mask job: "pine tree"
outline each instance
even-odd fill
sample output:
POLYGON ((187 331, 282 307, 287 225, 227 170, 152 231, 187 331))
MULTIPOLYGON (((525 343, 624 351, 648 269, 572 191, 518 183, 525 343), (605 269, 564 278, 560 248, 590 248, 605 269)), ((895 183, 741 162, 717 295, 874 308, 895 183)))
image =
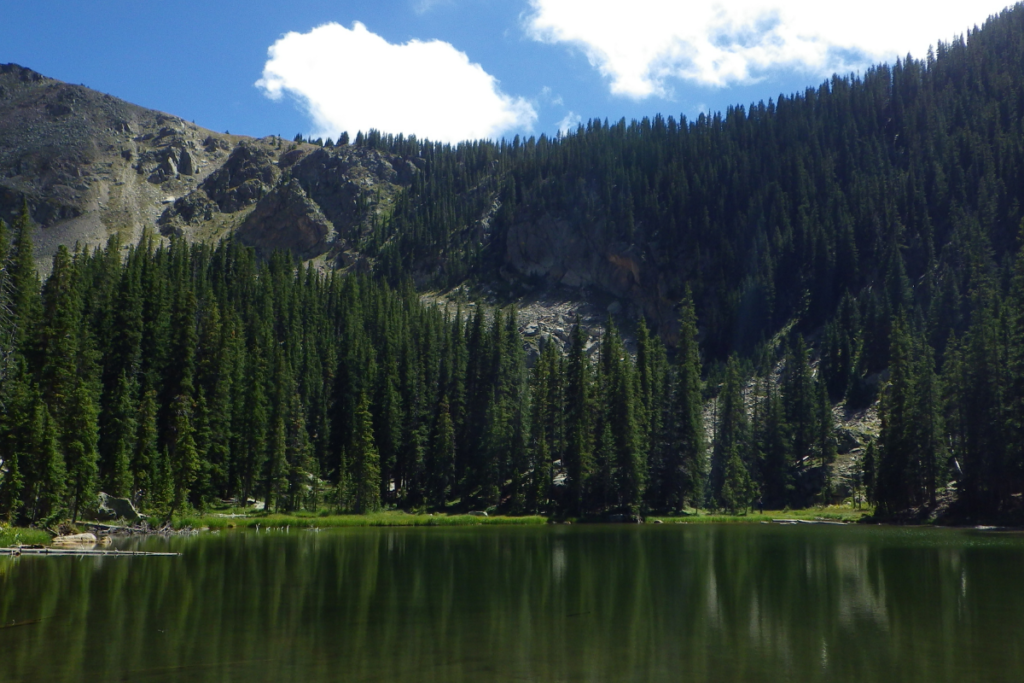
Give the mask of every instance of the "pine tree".
POLYGON ((914 388, 912 342, 902 315, 894 321, 892 343, 890 353, 890 377, 883 391, 879 411, 881 422, 874 488, 875 499, 881 511, 890 513, 904 509, 915 502, 912 467, 914 446, 914 419, 913 400, 914 388))
POLYGON ((726 371, 726 379, 719 398, 718 415, 712 459, 711 476, 711 495, 716 506, 723 507, 733 512, 745 509, 752 499, 754 490, 743 456, 751 451, 749 427, 738 364, 735 358, 730 358, 726 371))
POLYGON ((586 338, 578 318, 572 330, 566 382, 566 444, 565 459, 567 498, 565 503, 567 511, 578 513, 582 511, 587 483, 593 468, 592 441, 593 425, 591 417, 592 404, 591 393, 591 373, 589 359, 585 350, 586 338))
POLYGON ((34 370, 37 359, 33 349, 36 326, 41 316, 40 281, 36 270, 33 247, 31 236, 32 226, 28 211, 27 204, 23 203, 21 211, 13 226, 11 244, 9 251, 10 323, 13 327, 13 333, 11 337, 12 351, 15 358, 19 356, 27 358, 29 368, 34 370))
POLYGON ((780 392, 774 385, 771 379, 767 379, 767 392, 763 400, 763 406, 760 410, 763 422, 760 437, 760 444, 762 464, 763 500, 770 509, 780 509, 792 503, 793 482, 791 469, 792 465, 792 447, 780 392))
POLYGON ((868 503, 873 505, 875 502, 875 485, 876 461, 874 441, 869 441, 867 448, 865 450, 862 461, 862 481, 864 488, 865 498, 868 503))
POLYGON ((782 389, 782 400, 786 410, 786 421, 791 431, 793 454, 798 463, 814 455, 821 442, 821 433, 819 429, 819 422, 821 401, 810 369, 807 350, 803 337, 798 335, 795 344, 786 355, 785 368, 782 389))
POLYGON ((121 372, 112 402, 111 416, 108 421, 106 438, 114 444, 110 461, 106 469, 108 473, 105 486, 112 495, 119 497, 129 497, 136 487, 132 475, 132 459, 135 452, 138 427, 136 420, 137 407, 135 398, 137 387, 134 380, 129 380, 127 373, 121 372))
POLYGON ((264 374, 262 361, 260 355, 251 355, 248 371, 247 384, 242 402, 244 406, 240 419, 241 426, 240 431, 242 440, 239 466, 240 472, 242 500, 246 501, 255 491, 258 476, 265 462, 267 437, 267 406, 264 389, 264 374))
POLYGON ((645 481, 646 461, 642 447, 642 427, 639 423, 637 405, 637 384, 634 379, 632 362, 624 348, 613 321, 609 318, 602 344, 602 382, 605 390, 606 420, 611 429, 613 449, 610 455, 614 465, 614 482, 617 503, 626 508, 634 515, 638 513, 643 499, 645 481))
POLYGON ((187 395, 181 394, 172 403, 172 413, 173 419, 171 437, 166 451, 168 460, 169 472, 165 471, 165 477, 169 476, 173 490, 171 502, 172 512, 184 510, 192 486, 196 479, 200 464, 195 440, 194 413, 193 401, 187 395))
POLYGON ((379 455, 375 444, 368 398, 364 394, 360 397, 355 418, 355 431, 353 441, 352 466, 353 470, 354 510, 360 515, 380 509, 380 472, 379 455))
POLYGON ((150 503, 155 492, 154 487, 158 478, 159 459, 156 392, 151 389, 142 393, 136 418, 137 430, 134 449, 130 467, 135 487, 134 494, 138 503, 150 503))
POLYGON ((73 521, 77 520, 80 511, 94 504, 98 482, 98 431, 97 427, 98 413, 92 391, 84 382, 77 386, 71 398, 63 428, 62 440, 67 468, 68 506, 71 512, 73 521))
POLYGON ((432 439, 429 459, 430 471, 430 483, 429 504, 438 508, 444 508, 451 493, 455 482, 455 432, 453 423, 451 419, 448 400, 446 393, 441 399, 438 405, 432 439))
POLYGON ((692 298, 688 288, 682 304, 679 343, 677 350, 678 365, 671 400, 669 416, 666 421, 665 472, 664 476, 665 500, 668 509, 683 510, 688 502, 696 508, 704 504, 704 486, 707 475, 706 433, 704 428, 700 354, 699 355, 697 320, 692 298))
POLYGON ((47 520, 63 516, 65 512, 67 469, 58 442, 58 428, 45 403, 37 396, 32 407, 32 420, 30 430, 25 439, 27 445, 26 450, 32 464, 25 495, 26 517, 31 520, 47 520))
MULTIPOLYGON (((287 490, 288 508, 293 510, 301 508, 306 494, 307 483, 310 473, 312 448, 310 443, 300 400, 297 396, 293 396, 287 430, 286 458, 287 464, 287 490)), ((316 509, 314 504, 311 509, 316 509)))
POLYGON ((933 349, 922 338, 919 342, 917 365, 915 373, 914 420, 915 467, 918 483, 916 501, 934 506, 936 502, 936 492, 942 464, 945 460, 945 428, 942 412, 943 408, 942 387, 935 370, 933 349))
POLYGON ((266 510, 270 511, 276 508, 280 511, 282 494, 284 487, 287 483, 287 439, 284 421, 283 417, 278 417, 274 422, 269 434, 263 488, 263 494, 266 510))

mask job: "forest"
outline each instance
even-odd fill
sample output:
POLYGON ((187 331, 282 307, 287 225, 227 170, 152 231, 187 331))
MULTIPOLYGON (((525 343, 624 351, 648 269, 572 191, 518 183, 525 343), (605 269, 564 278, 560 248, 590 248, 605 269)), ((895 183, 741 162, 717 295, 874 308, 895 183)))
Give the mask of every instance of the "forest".
POLYGON ((920 59, 908 58, 792 95, 691 120, 659 116, 630 123, 593 120, 566 135, 449 146, 371 131, 347 142, 423 159, 425 166, 388 216, 356 238, 376 265, 371 276, 324 273, 279 254, 263 262, 233 241, 212 245, 157 241, 57 253, 45 284, 36 276, 27 213, 0 236, 3 338, 0 518, 24 523, 80 515, 100 489, 167 513, 226 499, 263 499, 270 509, 486 509, 582 516, 706 507, 741 510, 760 498, 767 507, 804 506, 832 498, 828 465, 837 452, 833 407, 878 405, 882 430, 863 456, 863 493, 883 516, 935 505, 939 493, 953 494, 959 519, 1016 519, 1024 509, 1024 210, 1024 7, 1016 6, 920 59), (431 287, 497 279, 510 229, 552 214, 601 240, 635 245, 650 263, 661 296, 678 303, 678 330, 649 330, 640 318, 622 335, 610 319, 595 355, 578 324, 566 353, 546 344, 529 369, 514 307, 425 307, 411 283, 411 274, 428 272, 431 287), (498 197, 490 230, 469 229, 498 197))
MULTIPOLYGON (((151 238, 125 249, 114 239, 102 250, 59 251, 44 285, 38 281, 26 213, 13 229, 0 231, 13 340, 4 364, 0 516, 19 523, 74 518, 94 504, 97 491, 134 498, 143 508, 167 513, 204 508, 214 501, 260 499, 272 510, 485 509, 593 517, 608 513, 677 512, 699 507, 739 511, 759 500, 770 508, 801 507, 831 499, 828 465, 837 454, 832 395, 845 379, 824 348, 818 361, 798 333, 750 379, 752 361, 729 358, 718 384, 704 381, 696 311, 688 295, 681 305, 680 342, 672 353, 638 320, 635 354, 630 353, 611 319, 593 355, 578 323, 566 354, 547 342, 530 369, 514 308, 426 306, 411 286, 396 290, 370 277, 320 272, 281 253, 264 263, 232 240, 213 247, 174 240, 164 247, 151 238), (704 406, 713 397, 715 406, 709 425, 704 406)), ((992 287, 977 294, 978 308, 964 337, 951 339, 939 369, 932 348, 902 312, 893 321, 888 378, 881 392, 882 433, 863 458, 864 492, 884 513, 932 503, 951 475, 966 511, 988 516, 1015 512, 1021 483, 1020 417, 1024 390, 1024 262, 1018 259, 1007 295, 992 287)))

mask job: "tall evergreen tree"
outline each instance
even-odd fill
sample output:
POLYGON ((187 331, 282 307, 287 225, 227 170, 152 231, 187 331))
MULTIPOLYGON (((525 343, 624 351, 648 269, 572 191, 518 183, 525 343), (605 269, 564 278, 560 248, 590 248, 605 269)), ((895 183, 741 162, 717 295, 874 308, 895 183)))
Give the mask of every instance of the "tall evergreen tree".
POLYGON ((360 514, 375 511, 380 508, 380 470, 379 455, 375 444, 368 398, 363 394, 360 398, 355 419, 355 434, 353 440, 352 467, 354 511, 360 514))
POLYGON ((734 512, 745 509, 752 500, 754 489, 744 457, 751 452, 749 426, 738 364, 733 357, 727 365, 725 382, 719 397, 718 415, 711 467, 711 493, 715 507, 723 507, 734 512))
POLYGON ((707 472, 706 434, 704 426, 701 369, 698 341, 697 319, 691 295, 688 289, 682 303, 679 343, 677 350, 678 365, 671 400, 669 416, 666 421, 665 472, 664 476, 665 500, 668 509, 683 510, 687 502, 696 508, 704 504, 704 489, 707 472))
POLYGON ((566 435, 565 460, 567 498, 565 505, 567 511, 580 513, 583 509, 587 481, 593 471, 593 459, 592 444, 593 424, 591 415, 592 405, 592 384, 590 364, 586 349, 586 336, 577 318, 571 334, 571 346, 567 363, 565 431, 566 435))

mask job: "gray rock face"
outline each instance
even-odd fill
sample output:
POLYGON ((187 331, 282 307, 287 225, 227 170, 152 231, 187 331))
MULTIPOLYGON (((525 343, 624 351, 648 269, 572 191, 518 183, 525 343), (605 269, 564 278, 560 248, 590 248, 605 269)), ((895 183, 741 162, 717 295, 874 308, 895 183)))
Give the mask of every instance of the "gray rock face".
POLYGON ((222 212, 231 213, 255 203, 265 196, 277 182, 280 172, 274 164, 271 154, 255 145, 244 142, 236 147, 224 165, 203 181, 200 186, 218 206, 222 212))
POLYGON ((101 518, 110 520, 121 519, 133 524, 141 521, 144 517, 137 512, 130 500, 123 498, 119 498, 100 492, 98 495, 98 514, 101 518))
MULTIPOLYGON (((378 189, 384 197, 393 194, 399 186, 411 182, 412 172, 407 165, 398 172, 390 161, 401 161, 373 149, 346 146, 339 148, 317 150, 292 163, 291 172, 334 225, 341 237, 347 237, 350 230, 362 222, 369 207, 359 199, 365 196, 373 197, 375 202, 378 189)), ((282 159, 282 163, 286 162, 287 153, 282 159)))
POLYGON ((173 177, 177 175, 178 171, 173 152, 172 150, 161 164, 159 168, 167 177, 173 177))
MULTIPOLYGON (((544 281, 547 286, 560 286, 579 289, 592 288, 604 292, 629 305, 629 310, 643 313, 661 329, 663 338, 673 343, 672 335, 664 332, 676 328, 674 301, 662 296, 662 278, 655 267, 648 266, 650 251, 642 246, 618 241, 609 236, 603 219, 585 229, 569 218, 546 213, 538 216, 519 216, 508 230, 505 247, 505 264, 513 272, 525 278, 544 281)), ((619 314, 623 305, 614 301, 608 308, 610 313, 619 314)))
POLYGON ((184 149, 181 152, 178 162, 178 172, 184 175, 194 175, 194 162, 188 150, 184 149))
POLYGON ((173 205, 163 213, 159 222, 160 226, 168 226, 175 222, 173 218, 178 217, 185 223, 192 224, 211 220, 214 214, 220 211, 218 204, 210 199, 204 190, 198 189, 176 200, 173 205))
POLYGON ((336 236, 334 227, 317 204, 309 198, 297 180, 293 178, 288 183, 280 185, 265 196, 237 230, 236 236, 244 244, 255 247, 260 254, 267 255, 276 249, 288 250, 301 259, 309 259, 324 253, 329 250, 336 236))

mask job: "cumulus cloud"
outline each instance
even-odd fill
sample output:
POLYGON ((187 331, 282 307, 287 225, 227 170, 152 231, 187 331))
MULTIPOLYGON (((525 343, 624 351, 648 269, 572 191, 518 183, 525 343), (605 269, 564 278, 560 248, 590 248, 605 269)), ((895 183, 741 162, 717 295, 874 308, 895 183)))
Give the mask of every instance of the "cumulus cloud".
POLYGON ((575 131, 582 122, 582 117, 570 110, 565 117, 557 124, 559 132, 564 135, 575 131))
POLYGON ((856 3, 824 2, 820 0, 730 0, 723 2, 684 0, 632 0, 628 5, 618 0, 530 0, 531 8, 525 18, 527 35, 541 42, 576 46, 610 82, 611 93, 637 99, 654 95, 670 97, 672 78, 708 86, 722 86, 756 81, 772 68, 793 68, 820 75, 857 70, 874 63, 910 53, 922 58, 929 46, 970 29, 1004 8, 1008 0, 981 0, 953 3, 893 2, 889 0, 862 0, 856 3))
POLYGON ((295 97, 309 113, 315 129, 313 134, 325 137, 374 128, 388 133, 414 135, 436 141, 455 142, 469 139, 496 138, 506 131, 531 129, 538 115, 527 100, 507 95, 499 89, 497 80, 450 44, 437 40, 426 42, 415 40, 402 44, 391 44, 356 21, 350 30, 333 22, 304 33, 289 32, 270 47, 262 77, 256 84, 271 99, 280 100, 286 93, 295 97))

